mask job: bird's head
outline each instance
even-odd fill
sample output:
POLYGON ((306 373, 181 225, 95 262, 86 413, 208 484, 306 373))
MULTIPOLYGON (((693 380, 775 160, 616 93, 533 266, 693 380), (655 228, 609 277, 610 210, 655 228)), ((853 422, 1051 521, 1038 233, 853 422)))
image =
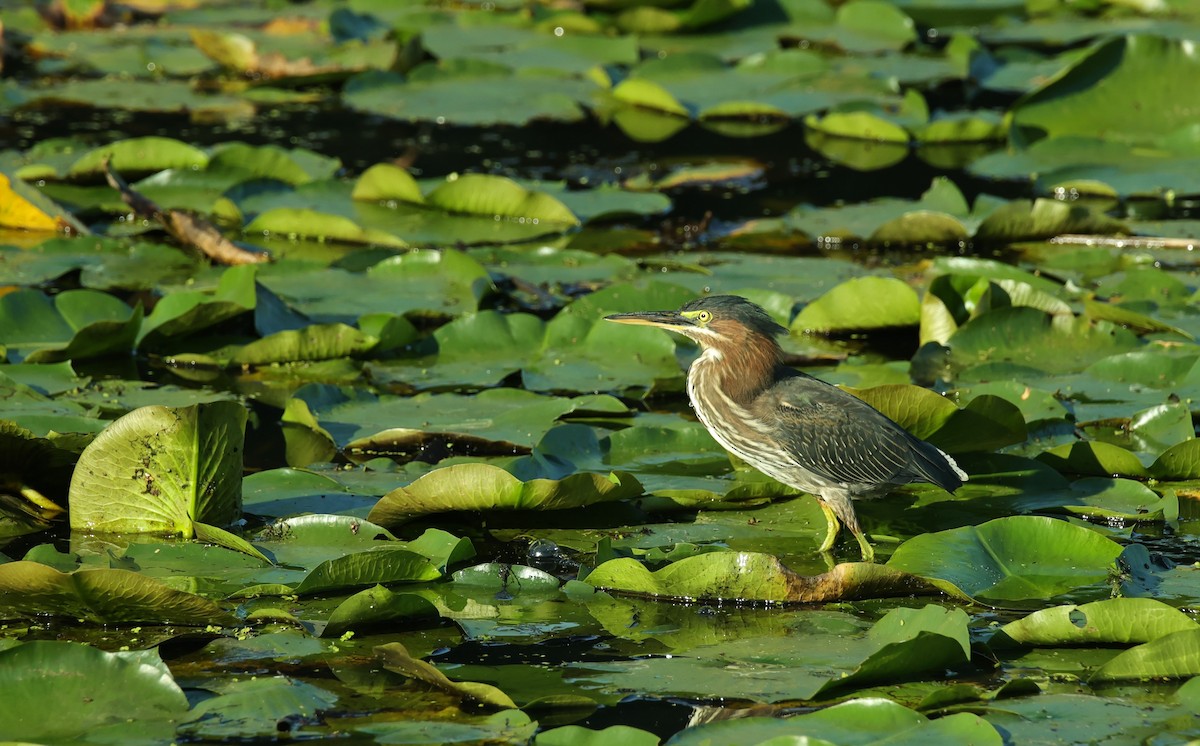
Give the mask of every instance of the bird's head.
POLYGON ((739 296, 715 295, 692 300, 676 311, 653 311, 616 314, 605 317, 610 321, 621 323, 654 326, 678 333, 693 339, 705 349, 713 349, 720 353, 751 347, 763 352, 777 353, 779 348, 774 336, 788 331, 772 319, 763 308, 739 296))

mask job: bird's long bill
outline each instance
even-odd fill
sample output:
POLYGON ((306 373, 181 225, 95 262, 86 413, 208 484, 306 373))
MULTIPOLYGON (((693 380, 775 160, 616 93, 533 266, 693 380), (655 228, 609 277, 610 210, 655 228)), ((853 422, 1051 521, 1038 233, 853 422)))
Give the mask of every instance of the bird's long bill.
POLYGON ((614 314, 607 316, 606 320, 624 324, 653 326, 676 331, 694 326, 693 322, 674 311, 651 311, 649 312, 641 312, 614 314))

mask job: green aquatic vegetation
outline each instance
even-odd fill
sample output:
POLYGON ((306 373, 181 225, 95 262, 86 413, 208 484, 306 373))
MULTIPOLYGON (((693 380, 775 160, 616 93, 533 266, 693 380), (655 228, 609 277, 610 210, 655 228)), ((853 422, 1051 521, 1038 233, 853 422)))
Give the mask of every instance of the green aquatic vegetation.
POLYGON ((1188 741, 1200 738, 1197 511, 1200 464, 1196 224, 1198 15, 1184 5, 883 0, 590 0, 580 3, 116 3, 87 0, 6 9, 0 30, 0 410, 0 734, 33 743, 143 743, 285 737, 389 743, 972 743, 1188 741), (786 363, 837 383, 956 458, 971 479, 954 493, 914 484, 856 507, 881 563, 851 563, 852 546, 817 555, 823 519, 815 501, 731 458, 687 409, 684 371, 700 351, 658 330, 602 324, 606 314, 675 307, 707 292, 745 295, 783 326, 786 363), (226 269, 161 229, 177 210, 271 261, 226 269), (123 193, 106 184, 106 167, 130 184, 123 193))

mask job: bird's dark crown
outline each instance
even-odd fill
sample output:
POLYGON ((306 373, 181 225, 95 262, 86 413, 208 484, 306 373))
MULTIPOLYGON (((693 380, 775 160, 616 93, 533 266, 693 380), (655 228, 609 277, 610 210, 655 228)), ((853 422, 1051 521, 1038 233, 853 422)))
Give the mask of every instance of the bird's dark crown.
POLYGON ((787 329, 774 321, 762 307, 740 296, 728 295, 714 295, 695 299, 687 303, 680 309, 680 313, 707 310, 713 315, 714 321, 725 320, 735 321, 768 338, 787 333, 787 329))

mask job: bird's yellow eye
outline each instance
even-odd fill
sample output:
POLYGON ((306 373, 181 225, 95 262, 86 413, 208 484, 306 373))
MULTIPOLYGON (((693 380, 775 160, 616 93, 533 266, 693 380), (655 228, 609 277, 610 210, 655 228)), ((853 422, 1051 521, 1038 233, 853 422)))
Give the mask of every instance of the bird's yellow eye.
POLYGON ((712 315, 710 311, 702 310, 697 313, 695 318, 698 322, 705 324, 712 320, 712 315))

